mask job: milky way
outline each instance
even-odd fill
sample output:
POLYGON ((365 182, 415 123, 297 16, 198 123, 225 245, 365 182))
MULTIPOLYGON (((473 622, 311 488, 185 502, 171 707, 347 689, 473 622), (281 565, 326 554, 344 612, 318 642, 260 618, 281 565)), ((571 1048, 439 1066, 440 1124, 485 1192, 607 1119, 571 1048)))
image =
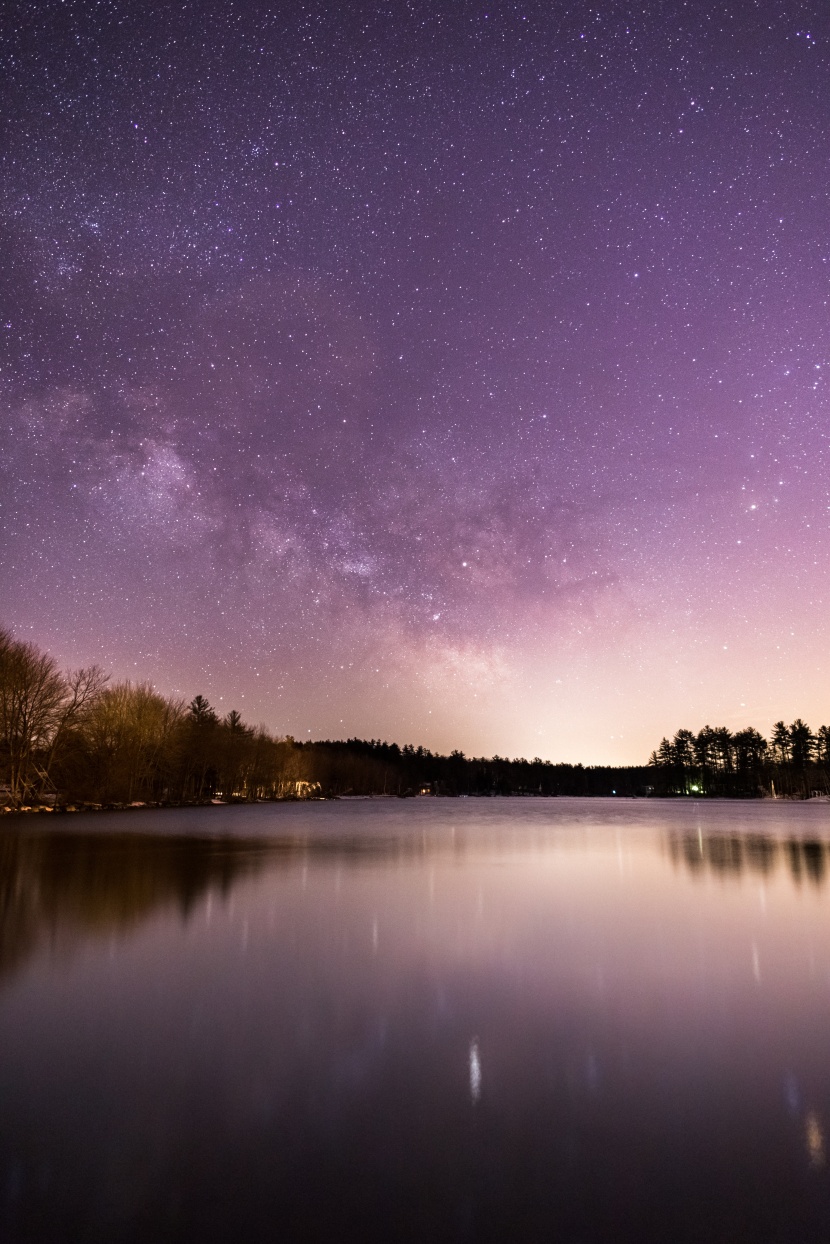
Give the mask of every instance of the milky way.
POLYGON ((71 665, 97 659, 117 676, 150 679, 166 692, 195 693, 295 737, 375 736, 449 749, 585 761, 643 761, 662 734, 708 722, 736 727, 803 715, 814 727, 829 716, 827 638, 830 508, 828 479, 830 23, 821 4, 439 4, 59 3, 8 6, 3 31, 2 291, 0 620, 71 665))

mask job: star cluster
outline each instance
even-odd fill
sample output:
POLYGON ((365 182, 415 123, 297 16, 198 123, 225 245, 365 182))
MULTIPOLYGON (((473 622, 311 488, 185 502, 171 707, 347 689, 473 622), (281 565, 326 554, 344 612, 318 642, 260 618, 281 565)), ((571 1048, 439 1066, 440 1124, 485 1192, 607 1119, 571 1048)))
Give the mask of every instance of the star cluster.
POLYGON ((122 0, 11 5, 1 39, 4 135, 0 196, 0 433, 0 617, 71 664, 97 659, 117 673, 209 698, 298 737, 376 735, 438 747, 592 761, 641 762, 664 732, 717 719, 732 727, 827 714, 828 452, 828 200, 830 25, 821 5, 471 3, 187 3, 155 9, 122 0))

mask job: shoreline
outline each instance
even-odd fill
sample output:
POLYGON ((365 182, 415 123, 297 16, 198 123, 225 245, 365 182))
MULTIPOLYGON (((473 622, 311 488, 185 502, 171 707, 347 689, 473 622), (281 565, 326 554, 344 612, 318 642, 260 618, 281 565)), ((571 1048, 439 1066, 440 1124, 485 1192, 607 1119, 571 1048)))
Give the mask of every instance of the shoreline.
POLYGON ((758 803, 815 804, 830 805, 830 795, 816 795, 803 798, 787 795, 776 796, 680 795, 561 795, 520 792, 511 793, 493 792, 456 795, 433 794, 429 795, 351 794, 307 797, 288 795, 256 800, 234 799, 217 799, 166 802, 136 801, 130 803, 51 805, 0 806, 0 817, 17 816, 27 817, 45 815, 58 817, 87 814, 146 811, 243 807, 290 803, 295 804, 326 803, 338 801, 367 802, 410 800, 507 799, 527 800, 548 799, 552 800, 571 799, 589 802, 608 800, 617 803, 639 802, 692 803, 726 803, 733 804, 758 803))

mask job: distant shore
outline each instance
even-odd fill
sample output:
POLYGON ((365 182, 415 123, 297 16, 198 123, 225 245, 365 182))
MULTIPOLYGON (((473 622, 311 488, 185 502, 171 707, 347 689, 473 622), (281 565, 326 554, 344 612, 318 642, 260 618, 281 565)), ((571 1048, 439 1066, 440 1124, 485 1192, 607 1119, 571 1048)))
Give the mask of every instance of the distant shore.
POLYGON ((298 804, 344 802, 372 802, 414 799, 419 801, 469 799, 518 799, 573 799, 589 801, 605 800, 620 802, 712 803, 716 802, 741 803, 751 802, 802 805, 806 803, 830 805, 830 796, 814 795, 804 798, 788 795, 775 797, 764 794, 754 796, 654 794, 646 795, 568 795, 509 792, 494 793, 415 795, 397 795, 380 793, 300 796, 284 795, 253 800, 216 798, 200 801, 134 801, 130 803, 51 805, 0 806, 0 816, 47 816, 60 819, 66 816, 101 813, 221 808, 240 808, 274 804, 298 804))

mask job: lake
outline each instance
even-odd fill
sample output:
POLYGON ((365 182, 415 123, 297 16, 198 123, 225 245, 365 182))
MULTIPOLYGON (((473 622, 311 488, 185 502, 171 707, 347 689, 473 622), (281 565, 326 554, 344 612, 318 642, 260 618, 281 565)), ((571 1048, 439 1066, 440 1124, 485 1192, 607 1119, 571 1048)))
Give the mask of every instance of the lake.
POLYGON ((422 798, 0 819, 0 1241, 21 1242, 389 1241, 702 1242, 818 1242, 830 1233, 830 803, 422 798))

